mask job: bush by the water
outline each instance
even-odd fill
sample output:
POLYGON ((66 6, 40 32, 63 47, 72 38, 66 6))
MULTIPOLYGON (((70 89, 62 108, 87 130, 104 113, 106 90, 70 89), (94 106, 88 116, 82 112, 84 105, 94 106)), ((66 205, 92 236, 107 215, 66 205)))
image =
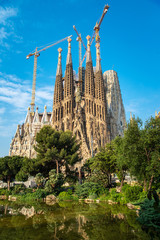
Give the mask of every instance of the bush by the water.
POLYGON ((12 191, 12 195, 14 195, 22 193, 22 194, 26 192, 27 189, 24 184, 18 184, 20 185, 15 185, 12 191))
POLYGON ((140 186, 134 185, 136 186, 131 186, 126 184, 122 189, 123 194, 124 193, 126 200, 131 201, 133 202, 138 200, 139 199, 141 194, 143 190, 144 189, 140 186))
POLYGON ((38 189, 33 192, 31 193, 26 193, 22 195, 18 195, 18 199, 22 201, 30 201, 39 200, 44 198, 49 194, 43 189, 38 189))
POLYGON ((80 198, 84 198, 82 199, 89 197, 91 195, 96 194, 98 197, 101 193, 102 195, 105 191, 105 188, 101 187, 98 183, 90 182, 87 181, 85 182, 84 183, 80 185, 81 184, 76 185, 75 190, 75 194, 80 198))
POLYGON ((61 192, 58 196, 58 198, 60 201, 67 200, 78 200, 78 197, 74 195, 72 195, 72 190, 68 190, 66 193, 65 191, 61 192))
POLYGON ((110 190, 110 199, 116 202, 119 202, 121 197, 121 194, 117 192, 115 188, 114 188, 110 190))

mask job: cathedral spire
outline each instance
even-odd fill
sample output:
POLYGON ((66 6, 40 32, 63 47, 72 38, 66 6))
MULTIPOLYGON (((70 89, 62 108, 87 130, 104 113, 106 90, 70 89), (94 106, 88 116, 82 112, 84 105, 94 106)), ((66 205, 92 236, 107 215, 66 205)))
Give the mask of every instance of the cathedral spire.
POLYGON ((62 75, 62 71, 61 58, 62 58, 61 55, 62 50, 60 47, 58 50, 59 53, 58 58, 58 62, 57 69, 56 76, 61 75, 62 75))
POLYGON ((90 41, 91 37, 89 35, 86 37, 87 41, 87 50, 86 63, 89 62, 93 61, 92 60, 91 55, 90 45, 90 41))
POLYGON ((48 123, 47 109, 47 106, 45 104, 44 111, 41 122, 42 124, 47 123, 48 123))
POLYGON ((25 123, 31 123, 30 109, 30 107, 28 107, 27 115, 25 121, 25 123))
POLYGON ((72 39, 70 38, 68 38, 68 51, 66 64, 71 64, 72 63, 71 50, 71 43, 72 39))
POLYGON ((72 122, 74 111, 74 86, 73 69, 72 63, 71 48, 71 38, 68 38, 68 50, 66 66, 64 81, 64 90, 63 107, 64 119, 64 123, 63 128, 65 129, 72 130, 72 122))
POLYGON ((40 122, 39 119, 38 107, 36 107, 36 111, 34 116, 33 123, 39 123, 40 122))
POLYGON ((60 102, 63 98, 63 88, 62 73, 62 68, 61 61, 62 57, 61 54, 62 50, 60 47, 58 50, 58 62, 57 67, 56 78, 54 91, 54 95, 53 106, 60 102))
POLYGON ((100 43, 96 43, 96 72, 103 70, 101 68, 101 64, 100 51, 100 43))
POLYGON ((17 128, 15 136, 20 138, 20 125, 18 125, 17 128))
POLYGON ((98 99, 105 102, 105 95, 104 82, 101 66, 100 50, 100 44, 98 41, 96 44, 96 64, 95 79, 95 95, 96 99, 98 99))
POLYGON ((64 88, 64 98, 67 98, 71 96, 73 97, 74 95, 74 87, 73 72, 72 62, 71 49, 71 43, 72 39, 70 38, 68 38, 68 51, 66 65, 65 75, 64 88))
POLYGON ((85 96, 89 96, 94 97, 95 91, 94 93, 95 88, 94 83, 94 75, 92 61, 90 47, 90 37, 89 35, 85 38, 87 38, 87 50, 86 63, 85 80, 85 96))

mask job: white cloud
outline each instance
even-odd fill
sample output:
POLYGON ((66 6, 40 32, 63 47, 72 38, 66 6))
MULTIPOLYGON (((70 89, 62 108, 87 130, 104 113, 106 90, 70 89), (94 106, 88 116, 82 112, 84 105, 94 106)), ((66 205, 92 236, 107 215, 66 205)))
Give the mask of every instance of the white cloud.
POLYGON ((1 28, 0 29, 0 41, 3 41, 3 39, 7 39, 8 34, 6 33, 8 32, 6 32, 4 27, 3 27, 1 28))
POLYGON ((9 37, 12 37, 12 41, 18 42, 18 43, 22 41, 22 38, 15 33, 14 27, 14 23, 12 19, 10 18, 16 17, 18 12, 18 10, 17 8, 7 7, 5 8, 0 6, 0 43, 1 47, 8 48, 8 50, 10 46, 7 42, 7 39, 8 41, 9 37))
POLYGON ((39 89, 36 91, 36 95, 38 99, 42 99, 52 101, 53 99, 53 88, 49 87, 44 87, 46 88, 42 87, 44 88, 39 89))
MULTIPOLYGON (((9 78, 9 81, 20 82, 21 82, 21 79, 16 76, 17 75, 12 74, 8 74, 0 72, 0 76, 3 77, 3 78, 8 80, 9 78)), ((1 79, 0 78, 0 80, 1 80, 1 79)))
POLYGON ((17 16, 18 10, 19 9, 9 7, 3 8, 4 7, 0 7, 0 24, 5 25, 7 25, 7 21, 9 18, 17 16))
MULTIPOLYGON (((0 72, 0 86, 1 84, 0 91, 0 101, 8 104, 12 106, 12 111, 17 112, 26 112, 31 100, 31 88, 28 84, 28 81, 24 81, 19 78, 15 75, 9 74, 7 74, 0 72)), ((53 87, 45 86, 42 88, 37 88, 36 91, 36 105, 42 106, 43 105, 47 103, 51 103, 48 105, 51 106, 53 101, 53 87)))

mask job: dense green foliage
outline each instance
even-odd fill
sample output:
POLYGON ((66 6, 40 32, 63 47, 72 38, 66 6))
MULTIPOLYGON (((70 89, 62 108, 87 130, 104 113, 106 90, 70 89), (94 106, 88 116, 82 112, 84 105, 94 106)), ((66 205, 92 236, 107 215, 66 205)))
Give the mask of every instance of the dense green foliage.
POLYGON ((22 166, 23 160, 23 158, 18 156, 9 157, 11 156, 7 156, 3 158, 0 158, 0 179, 6 181, 8 185, 8 192, 10 189, 10 183, 16 176, 20 170, 22 166))
POLYGON ((39 174, 36 174, 35 178, 35 182, 36 182, 38 188, 43 187, 45 179, 41 173, 37 173, 39 174))
POLYGON ((86 198, 90 196, 91 195, 96 194, 97 198, 101 193, 102 195, 105 191, 105 188, 101 186, 97 183, 85 181, 83 184, 77 184, 75 188, 75 193, 78 197, 84 199, 82 198, 86 198))
POLYGON ((144 189, 140 186, 136 186, 137 185, 133 186, 130 186, 124 189, 123 188, 123 193, 124 193, 127 200, 133 202, 138 200, 139 198, 140 200, 140 196, 143 190, 144 189))
POLYGON ((49 126, 44 126, 36 136, 36 140, 37 144, 35 147, 35 149, 37 153, 37 161, 36 165, 40 167, 40 172, 47 176, 50 169, 56 169, 57 175, 59 172, 61 167, 63 166, 65 170, 66 175, 71 175, 70 166, 73 166, 76 162, 80 160, 79 157, 78 152, 80 145, 77 143, 76 138, 72 133, 71 131, 67 131, 65 132, 61 131, 57 131, 51 127, 49 126))
POLYGON ((146 232, 150 234, 152 240, 153 239, 158 239, 160 235, 160 205, 159 203, 158 206, 154 200, 150 200, 146 199, 143 203, 139 204, 141 205, 141 210, 140 208, 138 220, 142 225, 144 230, 146 230, 146 232))
POLYGON ((144 128, 142 128, 142 122, 138 119, 133 118, 131 122, 128 125, 128 127, 124 134, 123 142, 125 155, 125 160, 128 166, 130 174, 136 177, 139 181, 144 181, 144 190, 150 190, 156 182, 160 175, 160 118, 155 118, 157 119, 152 118, 146 122, 144 128))
POLYGON ((63 174, 58 173, 58 175, 54 169, 50 171, 49 174, 49 178, 45 185, 45 190, 50 193, 54 193, 53 192, 56 194, 58 194, 61 190, 61 188, 64 182, 64 178, 63 174))
POLYGON ((78 197, 77 196, 72 194, 72 190, 69 189, 68 191, 65 191, 61 192, 58 196, 58 200, 60 201, 62 201, 69 200, 67 201, 72 200, 78 200, 78 197))
POLYGON ((100 152, 96 154, 94 158, 90 159, 90 168, 93 174, 96 174, 98 171, 98 175, 104 176, 107 177, 108 181, 107 180, 107 185, 111 186, 111 174, 115 172, 116 164, 115 157, 115 153, 114 148, 112 143, 107 143, 105 147, 101 149, 101 151, 100 152))

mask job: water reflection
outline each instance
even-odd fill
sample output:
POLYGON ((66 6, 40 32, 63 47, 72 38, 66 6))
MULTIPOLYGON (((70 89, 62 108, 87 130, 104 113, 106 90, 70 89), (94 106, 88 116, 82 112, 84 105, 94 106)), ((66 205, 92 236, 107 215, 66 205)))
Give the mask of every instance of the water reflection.
POLYGON ((0 239, 12 239, 16 240, 21 239, 44 239, 67 240, 102 240, 141 239, 149 239, 147 235, 142 231, 140 226, 136 220, 136 216, 135 212, 130 210, 126 207, 114 206, 108 205, 104 203, 96 204, 91 204, 72 202, 62 202, 49 206, 39 203, 31 205, 20 205, 14 202, 0 202, 0 239))

